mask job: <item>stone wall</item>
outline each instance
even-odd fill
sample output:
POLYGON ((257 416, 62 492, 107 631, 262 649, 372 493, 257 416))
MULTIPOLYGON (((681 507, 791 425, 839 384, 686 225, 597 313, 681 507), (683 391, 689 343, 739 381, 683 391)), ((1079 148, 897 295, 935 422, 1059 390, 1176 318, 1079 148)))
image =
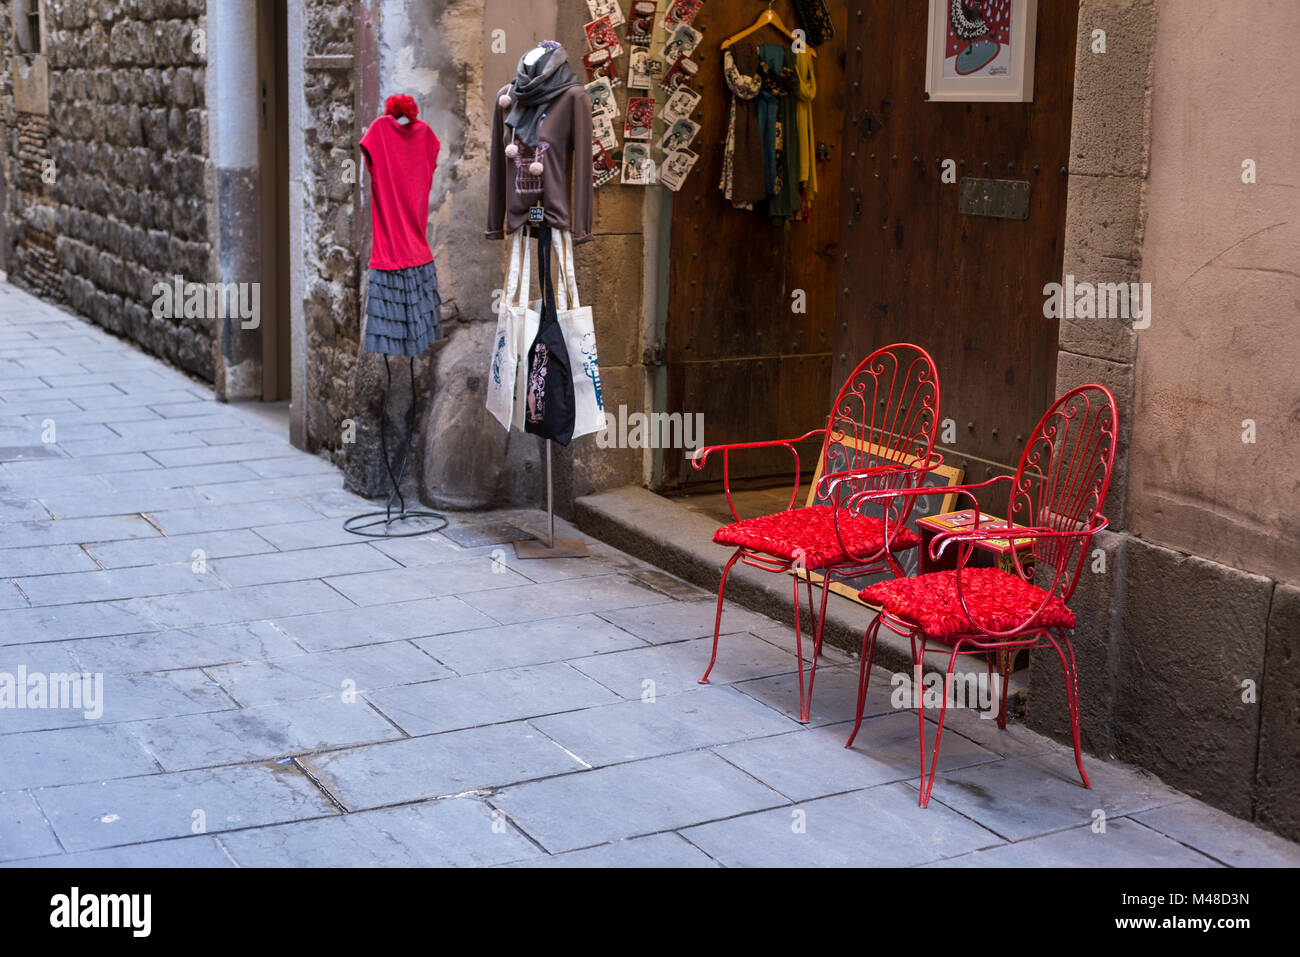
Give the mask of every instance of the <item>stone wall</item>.
POLYGON ((354 416, 351 387, 360 339, 359 280, 359 234, 356 226, 357 178, 359 128, 356 118, 357 75, 355 55, 357 20, 354 0, 306 0, 304 21, 303 244, 306 401, 304 432, 305 446, 312 451, 326 450, 342 463, 344 422, 354 416))
MULTIPOLYGON (((1119 402, 1122 429, 1115 477, 1105 509, 1114 532, 1099 536, 1071 604, 1080 620, 1072 638, 1078 659, 1083 739, 1090 752, 1140 764, 1191 795, 1300 841, 1300 676, 1295 665, 1298 622, 1294 476, 1297 471, 1294 305, 1297 199, 1285 172, 1300 116, 1276 65, 1296 70, 1279 37, 1285 18, 1284 6, 1234 2, 1206 6, 1193 27, 1170 0, 1081 0, 1064 270, 1079 281, 1151 283, 1151 327, 1137 330, 1115 319, 1062 321, 1057 391, 1093 380, 1109 386, 1119 402), (1210 79, 1184 67, 1224 48, 1250 49, 1246 69, 1210 79), (1242 183, 1242 159, 1257 160, 1260 184, 1242 183), (1257 418, 1258 442, 1242 443, 1242 419, 1257 418), (1094 30, 1106 31, 1107 53, 1092 50, 1094 30)), ((1067 741, 1069 729, 1060 664, 1051 651, 1030 656, 1028 725, 1067 741)))
MULTIPOLYGON (((6 256, 12 280, 42 295, 61 301, 101 325, 191 373, 212 380, 214 328, 208 319, 158 318, 151 314, 153 284, 176 274, 201 282, 209 276, 213 251, 209 236, 210 197, 206 176, 207 147, 203 52, 195 50, 194 33, 202 27, 206 0, 47 0, 44 55, 48 76, 36 93, 15 88, 12 66, 4 90, 13 97, 7 147, 10 183, 6 256), (29 166, 39 158, 51 159, 50 182, 34 192, 29 166), (35 118, 43 105, 48 112, 48 131, 35 118)), ((11 5, 4 6, 6 50, 11 29, 11 5)))

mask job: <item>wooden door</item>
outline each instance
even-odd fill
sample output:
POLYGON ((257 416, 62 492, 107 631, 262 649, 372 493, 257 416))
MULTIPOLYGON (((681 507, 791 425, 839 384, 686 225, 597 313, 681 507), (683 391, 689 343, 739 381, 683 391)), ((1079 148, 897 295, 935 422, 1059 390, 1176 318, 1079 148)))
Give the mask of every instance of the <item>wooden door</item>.
MULTIPOLYGON (((939 445, 949 463, 966 467, 966 481, 980 481, 1016 466, 1024 439, 1055 396, 1057 320, 1043 318, 1043 286, 1061 275, 1078 0, 1039 0, 1034 98, 1030 103, 931 103, 924 100, 926 57, 926 4, 911 0, 849 0, 838 302, 832 381, 838 381, 874 348, 896 341, 914 341, 935 358, 941 384, 941 417, 956 426, 939 445), (956 176, 1028 181, 1031 190, 1028 219, 1018 220, 961 214, 958 210, 959 183, 940 182, 943 160, 957 160, 956 176)), ((987 506, 1004 512, 1007 495, 1001 490, 987 506)))
MULTIPOLYGON (((764 5, 750 0, 708 0, 694 24, 706 37, 694 56, 701 68, 696 86, 703 96, 694 119, 702 125, 693 145, 701 159, 673 201, 667 313, 663 359, 666 365, 665 411, 703 414, 706 444, 763 440, 797 435, 824 424, 828 413, 835 300, 833 283, 838 256, 840 147, 844 105, 845 8, 841 2, 830 3, 837 36, 816 49, 818 94, 814 102, 814 132, 826 155, 817 164, 819 187, 809 222, 775 226, 753 212, 733 209, 718 187, 731 96, 722 75, 721 42, 752 25, 764 5), (791 310, 795 290, 806 293, 806 312, 791 310)), ((736 476, 780 475, 793 470, 788 452, 735 456, 731 473, 736 476)), ((720 458, 701 474, 690 468, 680 450, 664 450, 662 475, 667 487, 721 476, 720 458)), ((789 27, 798 25, 791 0, 778 0, 774 8, 789 27)), ((754 43, 789 42, 769 26, 747 38, 754 43)), ((810 464, 818 449, 805 449, 810 464)))
POLYGON ((289 247, 288 54, 287 8, 283 3, 261 4, 258 35, 260 115, 259 167, 261 198, 260 206, 261 286, 262 400, 267 402, 288 399, 291 393, 289 247))

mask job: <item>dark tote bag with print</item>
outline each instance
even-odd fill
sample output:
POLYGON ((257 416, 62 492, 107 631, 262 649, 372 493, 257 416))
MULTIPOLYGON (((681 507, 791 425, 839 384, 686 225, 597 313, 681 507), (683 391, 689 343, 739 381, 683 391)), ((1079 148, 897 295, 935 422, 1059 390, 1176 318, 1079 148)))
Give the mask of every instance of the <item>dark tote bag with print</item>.
POLYGON ((553 440, 562 446, 567 446, 573 437, 576 405, 567 345, 558 318, 551 266, 552 231, 549 224, 544 223, 539 227, 538 248, 542 302, 538 332, 528 351, 524 431, 553 440))

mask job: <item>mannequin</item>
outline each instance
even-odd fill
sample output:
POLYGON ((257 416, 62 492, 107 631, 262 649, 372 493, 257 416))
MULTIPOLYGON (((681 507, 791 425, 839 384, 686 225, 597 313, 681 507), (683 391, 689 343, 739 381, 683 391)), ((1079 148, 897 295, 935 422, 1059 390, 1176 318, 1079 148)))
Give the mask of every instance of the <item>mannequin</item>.
POLYGON ((400 490, 413 438, 416 397, 414 359, 442 337, 440 302, 434 258, 426 237, 429 194, 440 145, 434 132, 418 117, 418 108, 410 96, 390 96, 383 115, 370 124, 360 144, 370 182, 373 239, 362 351, 383 354, 386 371, 385 397, 380 422, 381 449, 392 488, 384 511, 350 517, 343 525, 347 531, 371 537, 404 537, 436 531, 448 523, 442 515, 408 510, 400 490), (395 467, 388 452, 387 407, 392 384, 391 356, 407 356, 411 393, 400 463, 395 467), (428 520, 410 525, 402 524, 417 519, 428 520))
MULTIPOLYGON (((543 231, 571 232, 574 245, 591 240, 593 202, 591 101, 584 86, 568 65, 566 52, 560 43, 547 39, 524 53, 518 63, 515 79, 498 92, 491 139, 490 190, 486 239, 502 239, 529 224, 540 225, 543 231)), ((551 438, 569 441, 560 433, 539 432, 546 436, 547 503, 549 531, 546 541, 516 542, 516 555, 521 558, 583 556, 588 553, 581 539, 555 539, 554 530, 551 438)), ((501 424, 511 425, 508 416, 501 424)))

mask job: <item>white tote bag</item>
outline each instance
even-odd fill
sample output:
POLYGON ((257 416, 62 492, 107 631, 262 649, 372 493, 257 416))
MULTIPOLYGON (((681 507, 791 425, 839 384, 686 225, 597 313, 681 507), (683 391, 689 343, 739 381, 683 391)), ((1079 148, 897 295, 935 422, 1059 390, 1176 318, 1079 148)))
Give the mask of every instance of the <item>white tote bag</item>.
POLYGON ((560 281, 556 293, 558 318, 566 343, 572 372, 575 402, 574 438, 600 431, 605 428, 605 422, 592 307, 580 305, 574 265, 573 240, 570 230, 559 231, 559 240, 556 250, 560 281))
POLYGON ((505 294, 499 306, 487 392, 486 407, 504 428, 510 429, 513 421, 522 426, 522 391, 519 387, 519 357, 525 353, 531 338, 536 336, 540 315, 529 306, 531 247, 525 225, 514 233, 505 294))

